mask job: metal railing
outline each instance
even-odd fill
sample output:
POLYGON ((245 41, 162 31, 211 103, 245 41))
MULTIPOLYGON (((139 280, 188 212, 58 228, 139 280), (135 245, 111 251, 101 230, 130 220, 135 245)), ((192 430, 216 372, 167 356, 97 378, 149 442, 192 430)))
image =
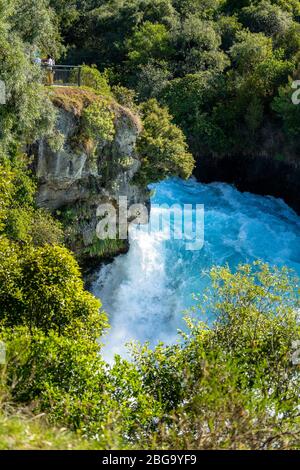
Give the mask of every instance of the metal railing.
POLYGON ((60 86, 81 86, 81 66, 63 65, 56 65, 50 66, 46 64, 41 64, 44 71, 44 80, 46 85, 53 86, 51 85, 60 86))

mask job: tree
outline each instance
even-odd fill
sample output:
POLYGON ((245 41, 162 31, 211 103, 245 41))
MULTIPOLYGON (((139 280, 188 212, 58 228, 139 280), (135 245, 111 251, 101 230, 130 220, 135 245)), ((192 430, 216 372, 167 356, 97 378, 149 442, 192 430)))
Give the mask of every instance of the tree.
POLYGON ((299 61, 298 59, 300 47, 300 24, 293 22, 292 25, 281 34, 276 37, 274 41, 275 47, 279 49, 283 49, 285 54, 286 59, 293 60, 297 63, 299 61))
POLYGON ((151 61, 143 66, 139 66, 139 70, 137 75, 135 88, 141 101, 146 100, 150 98, 159 98, 171 77, 171 73, 166 62, 155 62, 151 61))
POLYGON ((0 233, 19 243, 40 246, 47 244, 58 244, 62 242, 63 238, 62 228, 59 222, 53 219, 50 213, 45 210, 35 208, 35 198, 36 186, 29 171, 27 169, 29 162, 25 155, 18 153, 10 163, 6 158, 4 165, 0 165, 0 233))
POLYGON ((286 11, 284 11, 278 6, 273 4, 268 1, 263 1, 258 4, 242 8, 239 16, 244 25, 249 28, 252 32, 256 33, 263 32, 267 36, 273 36, 284 33, 292 24, 292 14, 286 11))
POLYGON ((49 6, 49 0, 13 0, 14 6, 13 13, 11 17, 11 24, 12 32, 15 32, 28 47, 32 47, 40 51, 41 54, 51 54, 58 58, 62 52, 61 40, 55 13, 49 6))
POLYGON ((224 2, 223 0, 175 0, 174 5, 176 9, 183 17, 187 16, 191 14, 197 14, 201 17, 209 17, 213 15, 221 7, 224 2))
POLYGON ((219 104, 220 108, 220 112, 224 113, 224 103, 222 99, 226 102, 227 98, 226 82, 223 77, 217 74, 215 75, 207 70, 196 74, 188 74, 183 77, 170 81, 165 88, 162 94, 161 100, 167 104, 171 112, 174 117, 175 123, 183 129, 195 152, 199 152, 199 147, 207 147, 211 150, 216 150, 219 152, 224 149, 230 148, 232 144, 224 132, 224 121, 227 123, 222 113, 222 119, 223 125, 212 118, 214 111, 219 104))
POLYGON ((221 39, 221 47, 223 51, 227 52, 234 43, 235 42, 237 33, 242 30, 242 24, 238 20, 236 16, 221 16, 218 22, 218 27, 220 31, 221 39))
MULTIPOLYGON (((19 34, 13 29, 12 24, 13 4, 1 1, 0 4, 0 61, 1 65, 0 74, 0 79, 5 83, 6 93, 6 103, 0 106, 0 154, 12 155, 15 149, 31 142, 44 135, 51 134, 55 122, 56 116, 54 109, 43 86, 41 84, 41 72, 39 68, 31 62, 29 51, 26 52, 26 47, 22 41, 19 34)), ((30 47, 35 45, 31 43, 30 47)))
POLYGON ((10 402, 20 406, 32 403, 36 413, 45 413, 49 421, 76 431, 80 435, 93 439, 104 448, 130 445, 153 427, 154 420, 161 416, 162 410, 161 404, 149 394, 145 393, 139 373, 133 364, 118 358, 110 370, 101 358, 99 344, 79 335, 75 338, 57 334, 54 330, 47 333, 35 328, 31 332, 26 326, 0 330, 0 339, 6 343, 7 368, 2 373, 2 388, 6 387, 7 393, 11 392, 10 402))
POLYGON ((81 67, 81 85, 91 88, 102 95, 107 96, 111 95, 111 91, 107 76, 105 73, 101 74, 97 69, 95 65, 90 67, 85 65, 81 67))
POLYGON ((284 131, 290 141, 295 142, 299 141, 300 123, 300 105, 294 104, 292 101, 292 92, 294 91, 292 87, 292 80, 289 80, 287 84, 279 88, 278 96, 275 97, 272 103, 272 108, 282 120, 283 124, 284 131))
POLYGON ((183 22, 180 30, 174 35, 175 47, 177 51, 177 63, 176 67, 180 75, 194 73, 198 72, 202 70, 212 69, 216 71, 223 70, 228 63, 227 57, 219 48, 221 44, 221 38, 213 22, 201 19, 197 14, 192 15, 190 14, 183 22))
POLYGON ((233 45, 229 51, 234 65, 240 73, 245 74, 250 71, 260 63, 265 60, 271 58, 273 54, 272 44, 272 40, 261 33, 252 33, 245 31, 241 31, 237 36, 237 42, 233 45))
POLYGON ((7 210, 11 201, 11 197, 13 190, 13 175, 9 168, 6 168, 0 165, 0 232, 4 228, 4 224, 7 214, 7 210))
POLYGON ((50 0, 49 5, 55 12, 57 16, 57 21, 59 22, 60 30, 64 33, 62 34, 67 34, 68 31, 72 26, 79 18, 81 14, 87 6, 89 2, 84 1, 72 0, 50 0))
POLYGON ((171 47, 169 34, 166 28, 163 24, 154 24, 146 20, 139 28, 135 30, 131 38, 127 42, 128 54, 128 58, 131 66, 147 64, 152 59, 160 60, 161 59, 166 59, 173 51, 171 47))
POLYGON ((136 177, 139 182, 145 184, 151 183, 172 175, 187 178, 191 175, 194 165, 194 161, 192 156, 188 151, 187 145, 182 131, 175 125, 171 121, 171 117, 166 108, 161 108, 154 98, 141 105, 141 109, 143 124, 143 131, 137 143, 137 149, 141 158, 141 167, 136 177))
POLYGON ((97 339, 106 325, 106 316, 99 311, 101 305, 93 296, 84 290, 83 281, 81 280, 79 266, 71 254, 66 248, 48 245, 36 248, 29 246, 22 249, 15 244, 2 237, 0 241, 1 262, 0 267, 0 298, 1 312, 0 321, 3 325, 12 327, 16 325, 26 325, 32 330, 35 326, 46 332, 52 330, 64 335, 76 336, 80 334, 97 339))

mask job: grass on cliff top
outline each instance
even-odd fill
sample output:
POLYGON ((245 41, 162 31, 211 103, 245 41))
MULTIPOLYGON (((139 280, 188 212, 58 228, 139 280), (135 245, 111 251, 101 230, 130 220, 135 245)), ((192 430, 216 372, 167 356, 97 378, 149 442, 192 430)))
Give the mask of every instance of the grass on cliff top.
MULTIPOLYGON (((82 114, 83 109, 85 108, 95 101, 96 101, 102 98, 93 90, 88 88, 82 87, 74 87, 62 86, 60 87, 53 87, 49 88, 50 92, 50 97, 54 105, 78 116, 82 114)), ((106 101, 108 97, 105 97, 106 101)))
POLYGON ((54 86, 46 88, 49 92, 51 100, 55 106, 80 117, 84 109, 96 101, 102 101, 106 102, 108 106, 114 113, 116 117, 127 116, 141 132, 142 126, 140 117, 130 109, 119 104, 115 99, 112 94, 101 94, 92 88, 83 86, 82 87, 62 86, 54 86))

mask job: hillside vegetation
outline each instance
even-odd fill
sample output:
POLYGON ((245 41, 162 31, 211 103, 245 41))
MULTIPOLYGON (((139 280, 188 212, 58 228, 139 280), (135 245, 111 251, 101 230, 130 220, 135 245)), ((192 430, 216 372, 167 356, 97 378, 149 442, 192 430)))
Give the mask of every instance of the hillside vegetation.
POLYGON ((194 161, 187 142, 192 150, 204 149, 219 154, 253 145, 266 116, 275 121, 293 147, 299 145, 299 108, 291 104, 289 80, 297 76, 300 39, 300 6, 297 0, 252 1, 198 0, 110 0, 0 0, 0 78, 6 85, 6 104, 0 104, 0 438, 2 449, 154 448, 160 449, 299 449, 299 369, 294 343, 300 340, 299 309, 299 280, 285 268, 280 270, 260 262, 239 267, 234 273, 227 267, 212 268, 212 290, 196 301, 188 320, 188 333, 181 333, 177 344, 170 346, 160 345, 152 351, 147 345, 132 345, 132 361, 117 357, 113 366, 107 365, 101 355, 101 344, 109 324, 100 302, 85 289, 79 264, 68 247, 66 235, 68 220, 60 221, 36 204, 37 181, 32 170, 31 147, 43 138, 57 149, 64 143, 56 128, 58 108, 72 109, 81 125, 80 145, 90 143, 91 154, 106 139, 113 139, 115 130, 112 109, 115 103, 130 110, 141 124, 141 133, 136 148, 142 162, 135 182, 142 186, 175 174, 187 179, 193 171, 194 161), (32 60, 36 51, 70 62, 84 63, 82 88, 56 91, 43 85, 41 70, 32 60), (200 321, 208 313, 213 313, 216 320, 212 328, 200 321))
POLYGON ((112 84, 126 86, 135 90, 138 101, 156 97, 161 103, 168 105, 172 114, 187 136, 193 152, 199 157, 204 154, 219 156, 230 154, 240 158, 244 154, 257 154, 266 139, 265 129, 271 127, 274 133, 281 135, 284 150, 273 148, 273 158, 299 158, 300 107, 291 103, 292 88, 291 81, 299 79, 300 29, 300 2, 296 0, 133 0, 125 2, 121 0, 70 2, 51 0, 51 4, 57 13, 66 43, 71 46, 67 52, 67 60, 97 64, 101 70, 106 69, 112 84))

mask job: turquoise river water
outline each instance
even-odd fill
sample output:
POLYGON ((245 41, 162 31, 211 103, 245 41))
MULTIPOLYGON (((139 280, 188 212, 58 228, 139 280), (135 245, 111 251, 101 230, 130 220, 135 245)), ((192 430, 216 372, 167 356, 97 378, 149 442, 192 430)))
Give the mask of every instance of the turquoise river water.
POLYGON ((277 265, 286 265, 294 269, 300 276, 300 217, 281 200, 270 197, 263 197, 248 193, 241 193, 233 187, 224 183, 202 184, 192 179, 188 181, 172 179, 150 186, 153 191, 150 224, 132 227, 130 231, 130 248, 129 252, 116 258, 113 263, 102 268, 93 287, 94 294, 101 298, 104 307, 110 317, 111 329, 105 340, 104 355, 109 362, 115 354, 126 355, 126 343, 132 340, 147 341, 154 346, 159 340, 169 343, 176 340, 177 328, 184 328, 183 312, 194 305, 193 294, 201 294, 209 284, 208 273, 212 265, 223 265, 227 263, 234 269, 239 263, 261 259, 277 265), (161 226, 157 226, 157 214, 163 215, 161 226), (180 232, 184 232, 181 239, 180 232))

